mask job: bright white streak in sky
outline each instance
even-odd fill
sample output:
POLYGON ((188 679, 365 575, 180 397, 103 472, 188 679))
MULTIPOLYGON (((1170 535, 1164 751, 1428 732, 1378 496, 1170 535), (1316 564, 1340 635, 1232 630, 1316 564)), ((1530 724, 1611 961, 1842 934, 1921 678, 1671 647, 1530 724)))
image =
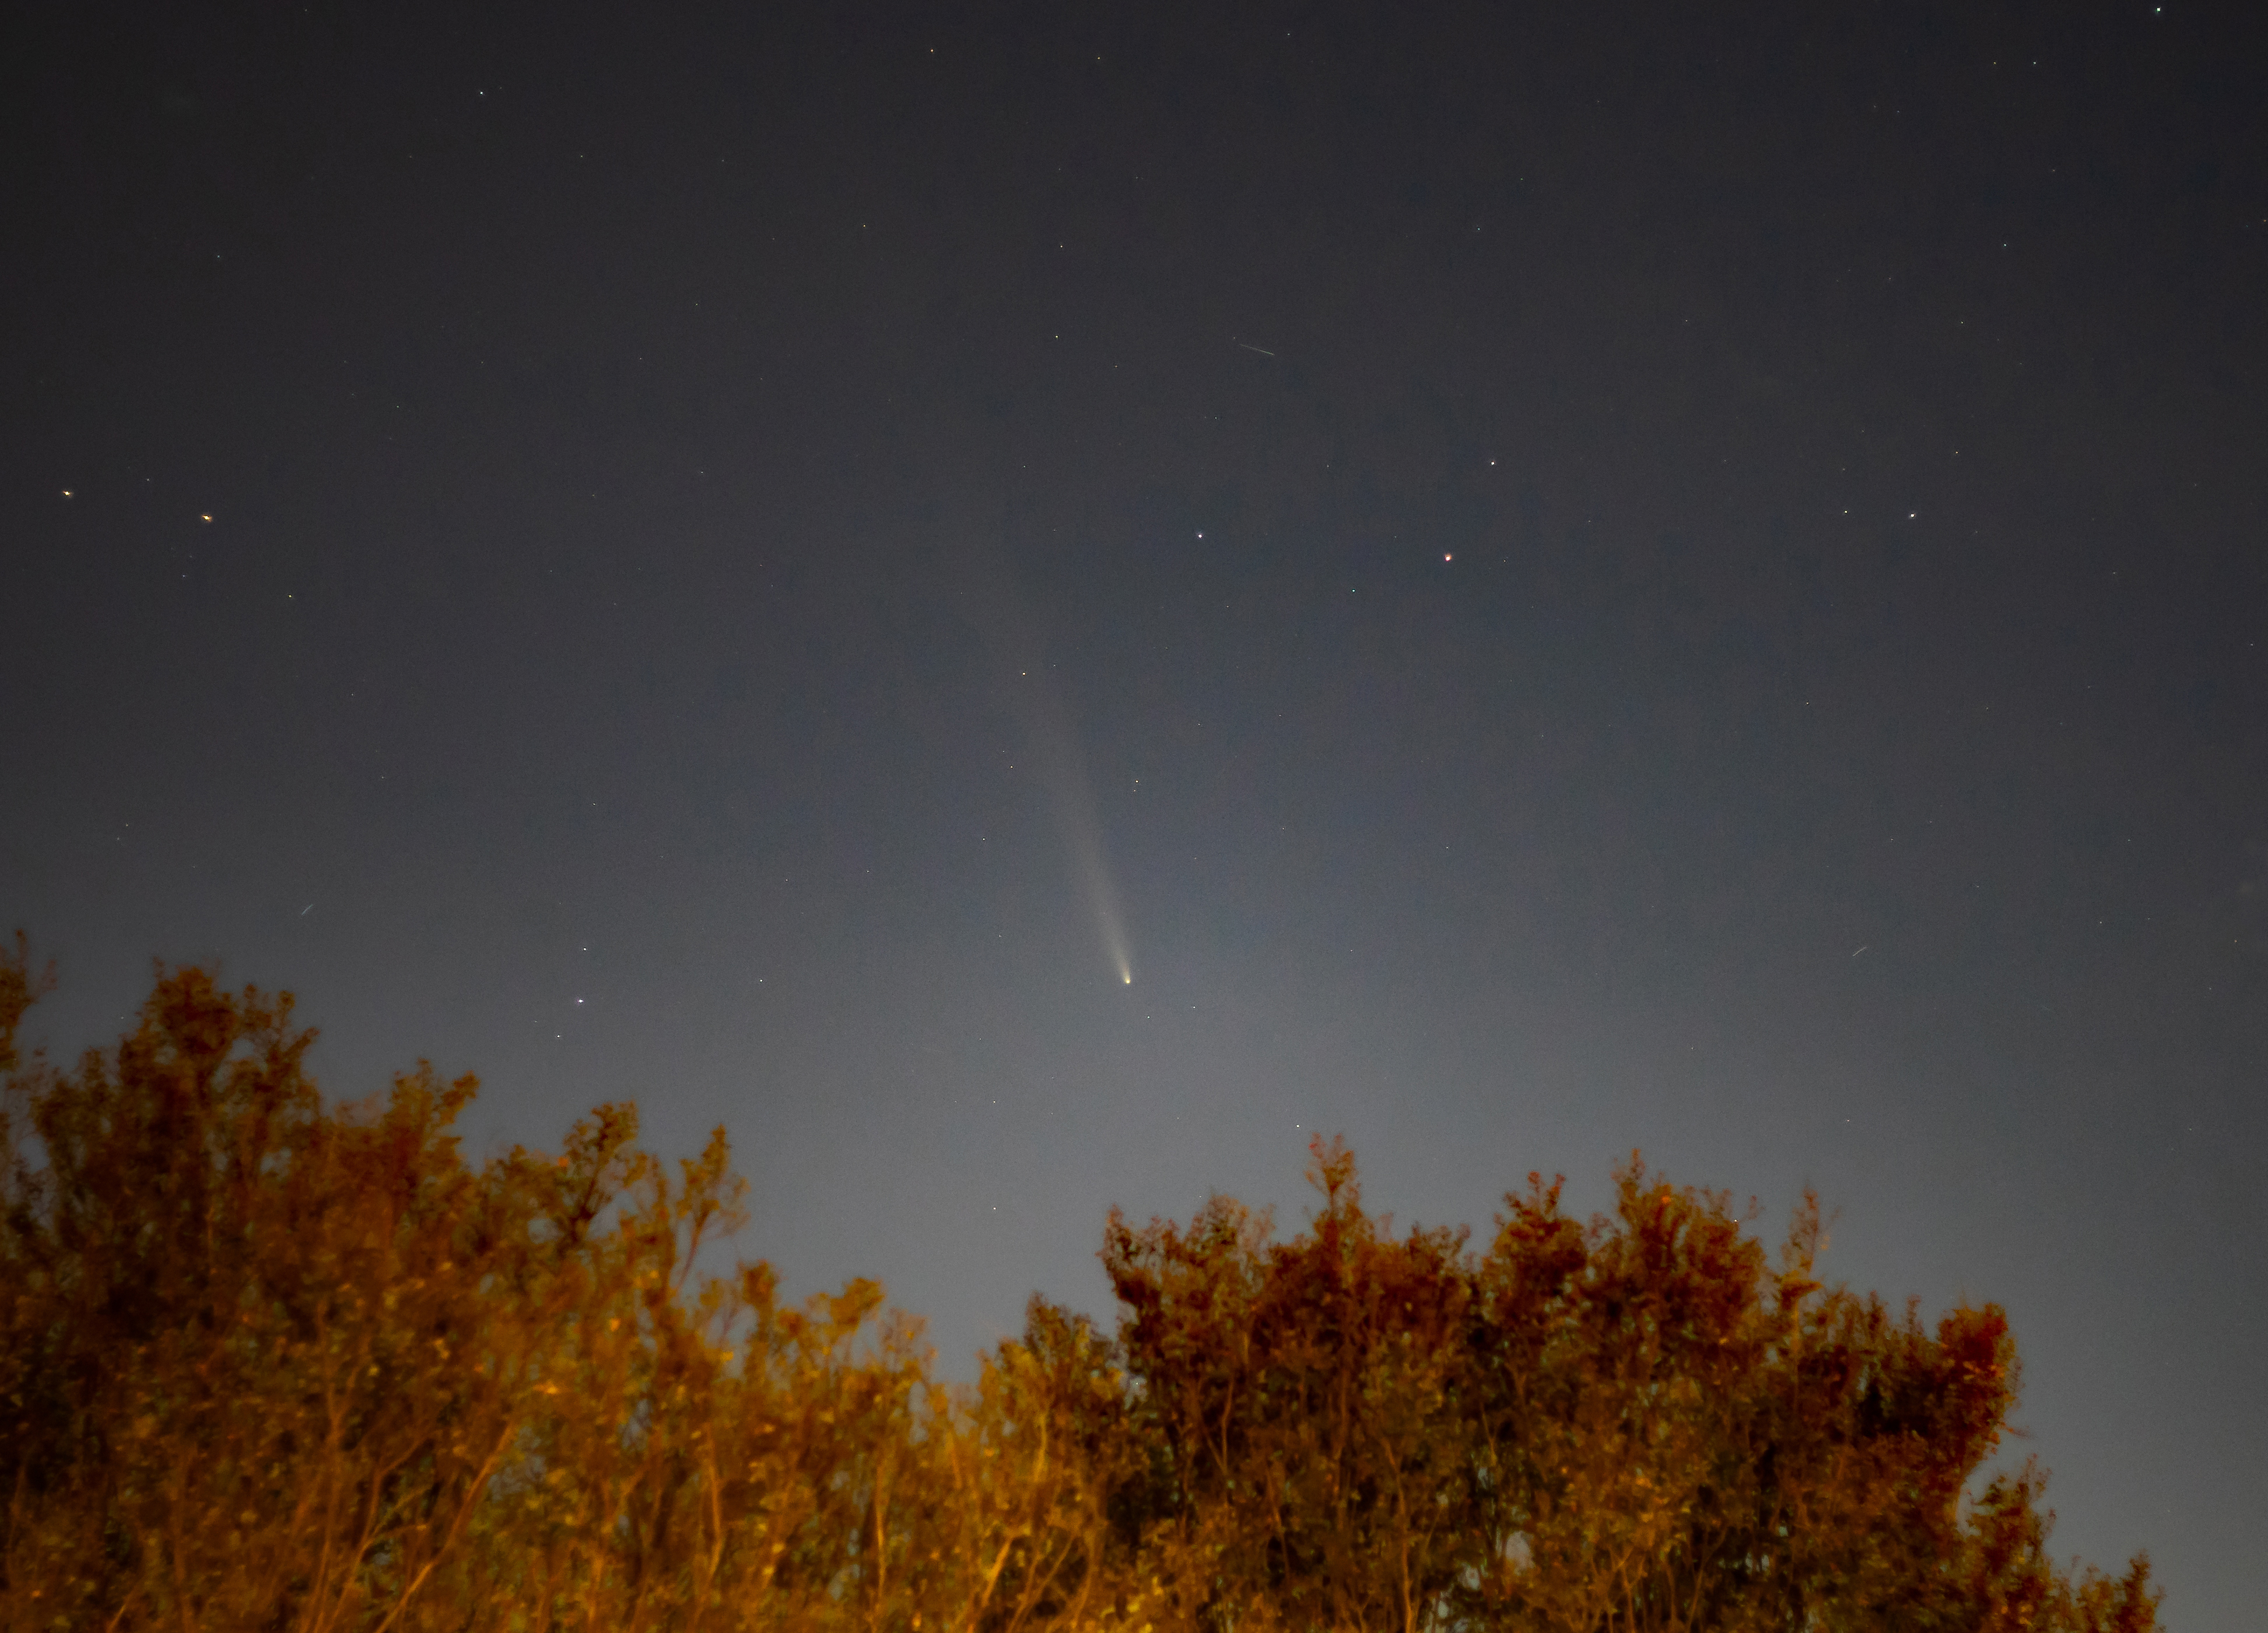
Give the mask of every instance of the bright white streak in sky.
POLYGON ((1055 687, 1042 669, 1026 677, 1040 697, 1028 729, 1074 867, 1096 921, 1105 953, 1125 985, 1132 982, 1131 953, 1114 883, 1104 855, 1101 829, 1084 761, 1055 687))
POLYGON ((1035 621, 1018 593, 1005 561, 997 557, 983 565, 974 619, 999 670, 1011 710, 1022 727, 1032 764, 1046 792, 1080 888, 1094 919, 1105 956, 1123 985, 1132 982, 1132 952, 1103 843, 1103 834, 1084 755, 1035 621))

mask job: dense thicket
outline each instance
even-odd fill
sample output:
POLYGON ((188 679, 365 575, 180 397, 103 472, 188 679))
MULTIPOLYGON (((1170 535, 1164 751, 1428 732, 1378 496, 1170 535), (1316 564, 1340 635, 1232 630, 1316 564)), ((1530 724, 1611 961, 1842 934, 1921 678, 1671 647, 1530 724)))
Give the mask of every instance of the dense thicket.
POLYGON ((328 1107, 305 1073, 288 997, 225 993, 197 969, 163 975, 133 1033, 69 1071, 17 1059, 12 1040, 33 986, 21 953, 0 967, 0 1067, 7 1075, 0 1229, 0 1625, 9 1629, 2146 1629, 2155 1624, 2142 1565, 2117 1580, 2052 1564, 2032 1471, 1980 1481, 2014 1395, 2015 1353, 1997 1309, 1956 1309, 1933 1328, 1814 1279, 1818 1216, 1808 1203, 1774 1263, 1719 1196, 1624 1169, 1613 1217, 1580 1224, 1531 1175, 1484 1252, 1440 1230, 1395 1234, 1363 1209, 1351 1157, 1318 1145, 1312 1225, 1292 1241, 1225 1198, 1184 1226, 1109 1220, 1103 1256, 1125 1311, 1116 1338, 1035 1298, 1024 1337, 983 1357, 974 1385, 940 1384, 915 1328, 869 1284, 787 1308, 763 1264, 698 1276, 701 1245, 740 1218, 724 1138, 673 1168, 638 1151, 631 1108, 600 1107, 549 1157, 519 1150, 474 1167, 450 1133, 475 1085, 414 1073, 370 1105, 328 1107))

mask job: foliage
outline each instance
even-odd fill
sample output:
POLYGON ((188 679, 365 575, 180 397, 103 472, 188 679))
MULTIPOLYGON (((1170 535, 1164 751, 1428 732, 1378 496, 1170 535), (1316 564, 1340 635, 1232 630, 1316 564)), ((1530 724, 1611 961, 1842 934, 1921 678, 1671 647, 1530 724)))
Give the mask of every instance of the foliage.
POLYGON ((2143 1561, 2115 1580, 2051 1562, 2036 1470, 1985 1478, 2018 1383, 2014 1343, 1997 1308, 1954 1310, 1932 1327, 1815 1279, 1820 1218, 1808 1198, 1773 1262, 1719 1195, 1673 1188, 1631 1160, 1611 1217, 1582 1224, 1532 1174, 1480 1253, 1458 1232, 1392 1229, 1364 1209, 1351 1156, 1315 1145, 1316 1213, 1294 1239, 1225 1197, 1184 1225, 1109 1217, 1102 1255, 1124 1311, 1117 1337, 1035 1298, 1023 1337, 983 1356, 973 1385, 941 1384, 918 1332, 868 1282, 791 1307, 762 1262, 703 1276, 702 1247, 742 1223, 724 1136, 674 1169, 638 1149, 632 1107, 598 1107, 550 1158, 519 1150, 473 1166, 452 1131, 476 1085, 416 1070, 369 1104, 328 1106, 306 1075, 289 997, 225 992, 202 970, 164 972, 133 1033, 67 1071, 16 1055, 18 1023, 40 989, 20 943, 0 964, 0 1625, 9 1629, 1512 1629, 1595 1633, 1703 1629, 2149 1629, 2156 1620, 2143 1561))

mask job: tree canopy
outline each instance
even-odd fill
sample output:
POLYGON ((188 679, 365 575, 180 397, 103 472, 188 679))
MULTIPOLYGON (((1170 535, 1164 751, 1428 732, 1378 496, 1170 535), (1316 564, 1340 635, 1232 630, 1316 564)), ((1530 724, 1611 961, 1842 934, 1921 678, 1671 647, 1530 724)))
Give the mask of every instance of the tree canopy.
POLYGON ((1609 1216, 1579 1221, 1537 1175, 1509 1196, 1484 1248, 1458 1231, 1393 1228, 1364 1207, 1353 1157, 1318 1140, 1307 1228, 1280 1240, 1264 1215, 1219 1196, 1188 1223, 1107 1221, 1101 1256, 1123 1309, 1116 1334, 1035 1296, 1022 1335, 980 1357, 974 1383, 942 1381, 919 1333, 868 1281, 792 1306, 762 1262, 707 1275, 703 1246, 742 1224, 742 1192, 721 1129, 698 1158, 667 1164, 637 1147, 635 1108, 602 1105, 571 1128, 559 1151, 468 1162, 452 1129, 477 1085, 418 1069, 367 1103, 328 1103, 307 1076, 290 996, 226 991, 202 969, 163 970, 133 1032, 67 1070, 18 1056, 14 1039, 39 985, 21 945, 0 964, 0 1625, 10 1629, 1990 1629, 2141 1633, 2157 1624, 2144 1560, 2116 1578, 2051 1559, 2038 1470, 1995 1468, 2019 1374, 2001 1311, 1958 1307, 1933 1323, 1817 1279, 1820 1212, 1808 1196, 1774 1255, 1721 1194, 1673 1186, 1631 1158, 1609 1216))

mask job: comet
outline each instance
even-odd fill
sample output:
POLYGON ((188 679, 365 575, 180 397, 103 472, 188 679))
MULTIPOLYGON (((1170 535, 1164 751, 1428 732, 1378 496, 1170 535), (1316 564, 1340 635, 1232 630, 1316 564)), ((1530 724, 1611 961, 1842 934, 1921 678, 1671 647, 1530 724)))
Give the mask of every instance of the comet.
POLYGON ((1004 553, 987 551, 979 555, 979 594, 970 620, 983 636, 1011 713, 1021 725, 1030 761, 1047 795, 1076 884, 1094 921, 1106 964, 1127 987, 1134 982, 1133 953, 1111 869, 1085 756, 1063 693, 1056 682, 1036 622, 1018 592, 1004 553))
POLYGON ((1125 986, 1132 984, 1132 952, 1103 842, 1103 835, 1084 757, 1060 693, 1044 663, 1035 663, 1018 676, 1017 711, 1025 727, 1033 756, 1056 816, 1076 879, 1094 919, 1105 958, 1125 986))

